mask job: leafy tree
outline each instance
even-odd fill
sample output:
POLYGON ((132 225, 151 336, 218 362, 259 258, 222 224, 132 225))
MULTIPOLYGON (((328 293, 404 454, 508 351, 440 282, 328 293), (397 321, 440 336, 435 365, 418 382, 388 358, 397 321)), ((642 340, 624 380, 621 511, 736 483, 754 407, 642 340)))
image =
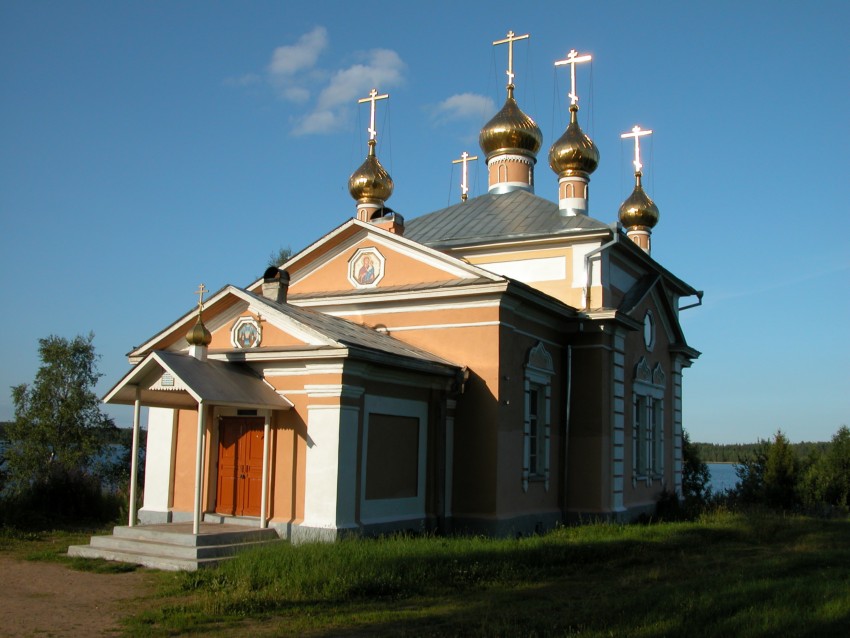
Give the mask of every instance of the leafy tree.
POLYGON ((93 344, 93 333, 87 337, 79 336, 70 341, 54 335, 39 340, 39 355, 42 363, 32 384, 22 384, 11 388, 16 420, 8 427, 7 435, 11 443, 6 453, 6 468, 10 485, 17 492, 64 477, 90 474, 91 460, 101 452, 105 438, 104 434, 115 427, 113 420, 101 411, 100 402, 93 389, 100 376, 96 369, 97 356, 93 344))
POLYGON ((739 480, 736 495, 745 503, 763 503, 765 496, 764 475, 768 452, 771 445, 769 441, 760 440, 753 449, 739 457, 736 472, 739 480))
POLYGON ((709 496, 710 490, 708 486, 710 479, 710 472, 706 463, 701 460, 696 446, 690 440, 688 433, 684 431, 682 445, 683 460, 682 477, 682 486, 683 496, 686 502, 702 503, 709 496))
POLYGON ((804 501, 807 506, 821 508, 835 508, 846 513, 850 508, 850 429, 846 426, 842 426, 834 436, 828 449, 814 460, 805 472, 801 480, 801 489, 804 501))
POLYGON ((289 260, 292 255, 292 249, 288 246, 284 247, 281 247, 277 250, 270 253, 266 267, 277 267, 289 260))

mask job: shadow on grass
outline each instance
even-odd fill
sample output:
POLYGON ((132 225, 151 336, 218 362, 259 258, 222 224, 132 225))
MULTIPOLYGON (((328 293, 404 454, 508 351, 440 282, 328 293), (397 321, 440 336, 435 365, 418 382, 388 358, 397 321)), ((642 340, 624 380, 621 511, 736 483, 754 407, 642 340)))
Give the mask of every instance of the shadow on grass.
POLYGON ((740 518, 723 525, 679 524, 577 531, 567 530, 537 538, 514 541, 487 541, 480 539, 388 539, 384 541, 354 541, 352 545, 286 547, 265 550, 210 572, 184 576, 179 586, 192 598, 140 621, 151 630, 209 633, 248 617, 247 626, 284 629, 304 635, 485 636, 553 636, 557 635, 688 636, 818 636, 845 635, 850 620, 850 523, 774 518, 765 520, 740 518))

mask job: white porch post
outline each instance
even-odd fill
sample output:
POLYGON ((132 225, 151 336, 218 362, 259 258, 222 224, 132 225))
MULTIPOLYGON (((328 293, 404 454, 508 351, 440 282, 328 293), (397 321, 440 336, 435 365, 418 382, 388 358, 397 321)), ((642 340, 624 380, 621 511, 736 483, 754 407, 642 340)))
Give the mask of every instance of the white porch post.
POLYGON ((137 508, 136 504, 137 498, 138 451, 140 422, 140 386, 136 385, 135 393, 132 444, 131 468, 130 484, 128 525, 131 527, 135 525, 137 514, 137 508))
POLYGON ((268 496, 269 459, 270 439, 270 424, 272 416, 272 411, 268 410, 265 415, 264 428, 263 451, 262 480, 261 495, 260 528, 267 528, 268 508, 267 502, 268 496))
POLYGON ((201 513, 203 462, 206 406, 202 400, 198 402, 198 423, 197 440, 196 461, 194 507, 193 520, 193 534, 197 535, 199 532, 201 513))

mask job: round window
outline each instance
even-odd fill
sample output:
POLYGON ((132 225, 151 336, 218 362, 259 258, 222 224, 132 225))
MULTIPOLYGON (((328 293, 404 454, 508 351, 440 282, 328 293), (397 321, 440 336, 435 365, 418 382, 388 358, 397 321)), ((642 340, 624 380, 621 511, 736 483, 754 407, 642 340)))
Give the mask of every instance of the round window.
POLYGON ((652 349, 655 338, 655 328, 653 316, 650 312, 647 312, 644 319, 644 327, 643 331, 644 341, 647 349, 652 349))

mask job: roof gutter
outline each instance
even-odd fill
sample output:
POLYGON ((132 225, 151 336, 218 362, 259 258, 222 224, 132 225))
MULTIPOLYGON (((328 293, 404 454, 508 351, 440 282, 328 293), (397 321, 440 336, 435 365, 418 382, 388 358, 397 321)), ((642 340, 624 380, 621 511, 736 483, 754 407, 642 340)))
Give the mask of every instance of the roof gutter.
POLYGON ((621 225, 619 221, 610 226, 614 237, 608 242, 591 251, 584 256, 585 269, 586 273, 586 285, 584 289, 584 310, 590 310, 592 278, 592 272, 590 264, 591 258, 619 242, 621 225))
POLYGON ((702 305, 702 300, 704 295, 704 291, 696 291, 697 302, 684 306, 678 308, 679 313, 684 310, 700 306, 702 305))

